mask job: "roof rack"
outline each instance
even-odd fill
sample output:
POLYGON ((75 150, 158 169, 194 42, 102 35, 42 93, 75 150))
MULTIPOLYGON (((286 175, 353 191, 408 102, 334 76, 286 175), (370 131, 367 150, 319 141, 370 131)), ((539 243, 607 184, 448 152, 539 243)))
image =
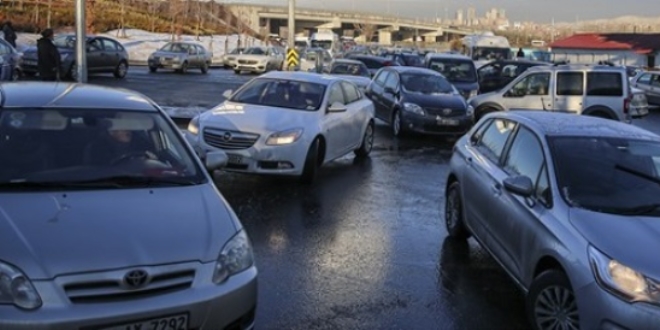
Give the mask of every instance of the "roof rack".
POLYGON ((571 63, 568 61, 559 61, 553 63, 553 66, 569 65, 596 66, 608 66, 613 67, 620 66, 616 64, 609 61, 599 61, 596 63, 571 63))

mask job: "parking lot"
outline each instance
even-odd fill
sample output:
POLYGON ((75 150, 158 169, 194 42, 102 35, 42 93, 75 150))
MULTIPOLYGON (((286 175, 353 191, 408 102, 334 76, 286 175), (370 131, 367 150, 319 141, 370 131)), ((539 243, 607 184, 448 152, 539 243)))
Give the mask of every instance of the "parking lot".
MULTIPOLYGON (((429 137, 394 139, 386 126, 378 124, 374 151, 367 162, 356 162, 350 157, 341 159, 322 169, 319 180, 311 187, 301 185, 294 179, 246 176, 216 172, 216 183, 246 227, 253 242, 260 274, 259 306, 256 314, 259 329, 527 329, 523 295, 492 258, 471 239, 469 246, 448 239, 443 220, 444 188, 452 141, 429 137)), ((90 83, 138 90, 164 106, 185 107, 210 107, 222 101, 224 90, 235 89, 254 76, 245 75, 237 76, 231 71, 211 70, 207 76, 193 71, 186 75, 165 72, 150 74, 146 68, 133 67, 124 81, 102 76, 90 76, 90 83)), ((658 133, 659 115, 653 112, 636 124, 658 133)))

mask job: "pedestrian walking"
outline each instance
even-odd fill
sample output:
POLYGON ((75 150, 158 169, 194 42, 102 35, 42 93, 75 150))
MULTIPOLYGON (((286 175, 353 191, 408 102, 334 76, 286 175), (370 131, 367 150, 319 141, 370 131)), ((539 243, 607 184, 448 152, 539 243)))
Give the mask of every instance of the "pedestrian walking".
POLYGON ((4 35, 4 39, 9 43, 15 48, 16 48, 16 42, 17 36, 14 29, 11 21, 6 21, 2 29, 4 35))
POLYGON ((517 53, 517 58, 524 58, 525 56, 524 52, 522 48, 519 48, 519 49, 517 53))
POLYGON ((45 81, 55 81, 59 80, 59 76, 61 64, 61 58, 58 50, 54 43, 53 44, 54 32, 51 28, 45 30, 41 33, 42 37, 37 41, 38 65, 39 76, 45 81))

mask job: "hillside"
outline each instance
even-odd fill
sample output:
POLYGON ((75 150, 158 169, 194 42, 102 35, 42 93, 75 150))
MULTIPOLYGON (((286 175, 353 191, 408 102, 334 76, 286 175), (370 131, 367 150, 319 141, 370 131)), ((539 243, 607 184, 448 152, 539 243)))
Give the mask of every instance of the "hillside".
MULTIPOLYGON (((128 28, 134 28, 152 32, 197 35, 230 34, 242 33, 259 38, 258 34, 250 29, 222 5, 212 1, 176 0, 87 0, 87 29, 89 33, 102 32, 115 29, 128 28)), ((67 28, 75 25, 75 6, 73 0, 12 0, 10 1, 0 1, 0 21, 10 19, 18 31, 27 32, 38 32, 50 26, 55 29, 67 28)))

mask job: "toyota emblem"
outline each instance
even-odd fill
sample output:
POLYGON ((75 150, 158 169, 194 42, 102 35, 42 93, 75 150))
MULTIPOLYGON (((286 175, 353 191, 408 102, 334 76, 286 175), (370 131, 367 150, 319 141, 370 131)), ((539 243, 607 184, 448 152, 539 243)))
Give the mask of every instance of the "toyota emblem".
POLYGON ((124 281, 127 286, 131 289, 138 289, 146 285, 148 280, 148 275, 146 271, 142 270, 134 270, 127 273, 124 277, 124 281))
POLYGON ((226 141, 230 141, 232 138, 232 134, 229 132, 225 132, 223 136, 223 140, 226 141))
POLYGON ((444 115, 448 115, 452 113, 452 109, 446 108, 447 109, 443 109, 442 112, 444 115))

